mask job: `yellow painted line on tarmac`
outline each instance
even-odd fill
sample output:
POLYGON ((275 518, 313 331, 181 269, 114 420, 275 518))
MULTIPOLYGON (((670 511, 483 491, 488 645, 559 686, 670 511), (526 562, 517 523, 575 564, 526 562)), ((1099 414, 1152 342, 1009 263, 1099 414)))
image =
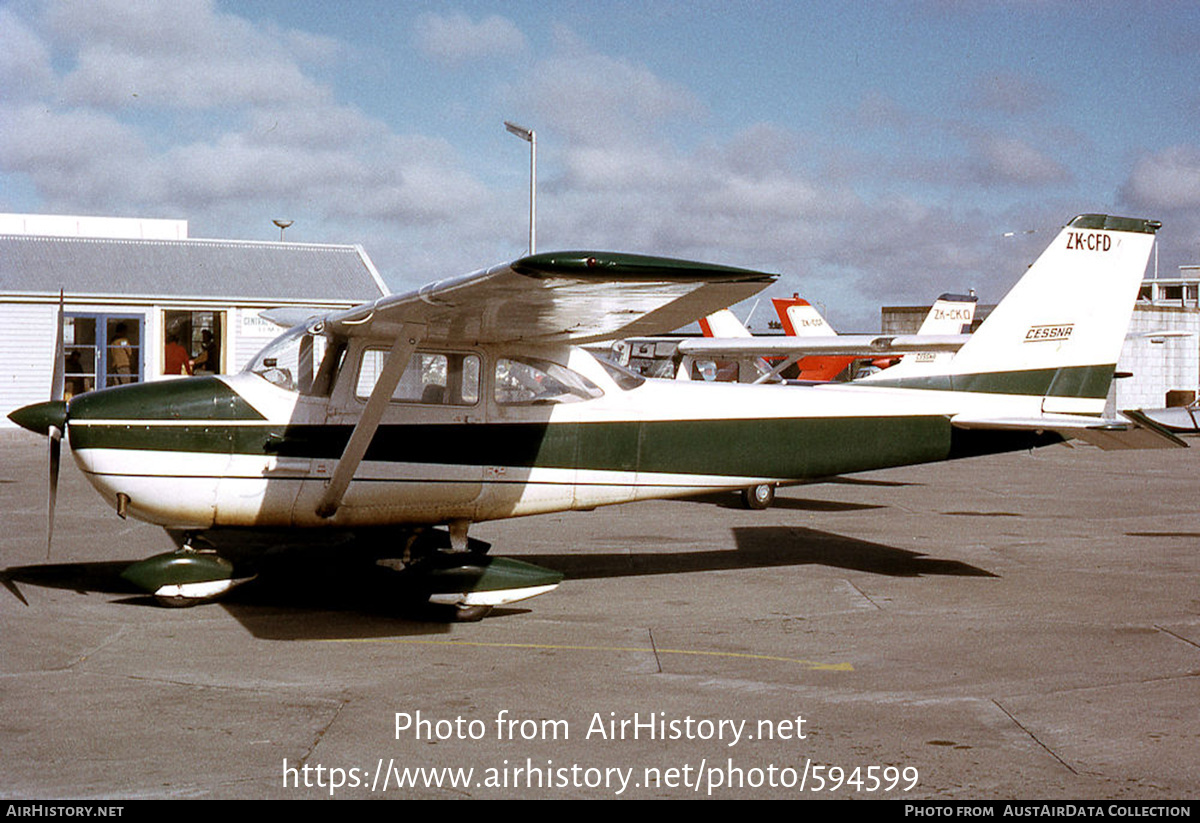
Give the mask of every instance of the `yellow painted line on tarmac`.
POLYGON ((322 641, 340 643, 386 643, 520 649, 536 650, 614 652, 719 657, 758 660, 798 664, 815 671, 854 671, 851 663, 831 663, 769 655, 714 651, 641 647, 596 646, 547 644, 514 643, 398 638, 351 638, 322 641))

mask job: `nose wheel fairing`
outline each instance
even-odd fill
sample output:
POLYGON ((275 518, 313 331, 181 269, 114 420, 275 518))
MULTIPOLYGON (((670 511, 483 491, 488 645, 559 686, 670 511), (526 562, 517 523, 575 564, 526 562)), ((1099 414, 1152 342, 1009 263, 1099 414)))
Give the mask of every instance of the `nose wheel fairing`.
POLYGON ((231 562, 213 552, 182 549, 175 552, 164 553, 130 565, 121 575, 127 581, 152 595, 164 605, 171 606, 191 605, 216 598, 237 585, 252 579, 254 575, 239 576, 231 562))

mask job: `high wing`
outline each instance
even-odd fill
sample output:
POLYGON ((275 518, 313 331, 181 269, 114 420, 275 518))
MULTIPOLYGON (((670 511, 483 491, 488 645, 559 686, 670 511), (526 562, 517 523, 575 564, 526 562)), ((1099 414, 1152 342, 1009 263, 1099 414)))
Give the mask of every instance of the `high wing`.
POLYGON ((632 336, 662 334, 753 295, 772 283, 778 275, 731 267, 657 257, 592 251, 542 253, 458 278, 438 281, 406 294, 388 296, 344 312, 326 315, 323 319, 339 336, 395 337, 403 327, 419 326, 425 343, 475 344, 522 342, 537 344, 583 344, 632 336))
POLYGON ((604 252, 572 251, 535 255, 459 278, 434 282, 408 294, 381 297, 372 303, 310 321, 345 338, 368 337, 393 341, 391 351, 337 464, 316 511, 324 518, 333 517, 377 430, 393 392, 418 345, 524 343, 536 345, 584 344, 636 335, 662 334, 757 293, 774 281, 775 275, 744 269, 657 257, 604 252))

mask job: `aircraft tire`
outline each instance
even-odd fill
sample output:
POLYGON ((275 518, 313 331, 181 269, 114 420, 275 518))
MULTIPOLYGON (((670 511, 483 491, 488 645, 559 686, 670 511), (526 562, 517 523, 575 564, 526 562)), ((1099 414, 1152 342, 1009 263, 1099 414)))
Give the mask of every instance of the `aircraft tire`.
POLYGON ((191 607, 196 605, 201 601, 195 598, 164 596, 158 596, 156 595, 154 599, 160 607, 178 609, 191 607))
POLYGON ((452 620, 455 622, 477 622, 485 618, 493 610, 493 606, 482 605, 484 606, 459 606, 454 609, 452 620))
POLYGON ((743 490, 741 494, 743 505, 747 508, 753 510, 765 510, 772 505, 775 495, 775 487, 770 484, 759 484, 743 490))

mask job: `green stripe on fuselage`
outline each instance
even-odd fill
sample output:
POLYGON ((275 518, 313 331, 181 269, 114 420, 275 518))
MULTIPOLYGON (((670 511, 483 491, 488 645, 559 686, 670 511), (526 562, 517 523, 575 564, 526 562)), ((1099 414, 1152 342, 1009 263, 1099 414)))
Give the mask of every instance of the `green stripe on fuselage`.
POLYGON ((1115 365, 1096 365, 1064 368, 915 377, 888 379, 871 379, 866 385, 881 387, 1031 396, 1069 397, 1102 399, 1106 397, 1115 372, 1115 365))
MULTIPOLYGON (((804 479, 1044 445, 1057 439, 1016 432, 965 432, 953 429, 945 415, 914 417, 805 418, 581 423, 525 423, 380 426, 365 456, 368 461, 423 464, 466 465, 804 479)), ((71 447, 258 455, 338 460, 354 427, 350 426, 225 426, 216 423, 174 426, 123 424, 78 426, 71 428, 71 447)))

